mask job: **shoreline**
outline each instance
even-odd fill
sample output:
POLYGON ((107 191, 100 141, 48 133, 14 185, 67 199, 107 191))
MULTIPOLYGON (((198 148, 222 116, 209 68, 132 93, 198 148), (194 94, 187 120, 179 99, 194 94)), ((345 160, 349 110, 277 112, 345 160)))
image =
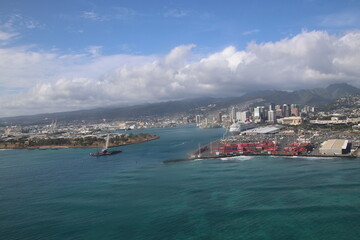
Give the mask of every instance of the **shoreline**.
MULTIPOLYGON (((0 150, 23 149, 28 150, 45 150, 50 149, 48 150, 64 149, 68 149, 73 148, 71 149, 78 148, 99 148, 103 147, 103 143, 100 144, 88 146, 74 145, 50 145, 36 146, 24 147, 14 146, 3 148, 5 147, 1 147, 0 150)), ((142 141, 130 142, 117 145, 110 145, 109 148, 121 147, 122 146, 137 144, 151 141, 156 140, 160 138, 159 136, 152 136, 147 139, 141 140, 142 141)))
POLYGON ((181 159, 165 160, 161 162, 164 164, 169 164, 181 162, 194 161, 198 160, 215 159, 227 158, 240 157, 248 157, 246 156, 254 157, 258 156, 261 157, 265 156, 278 157, 299 158, 346 158, 350 159, 359 158, 359 157, 352 155, 292 155, 272 154, 249 154, 243 155, 245 154, 241 155, 221 156, 217 156, 197 157, 193 157, 181 159))

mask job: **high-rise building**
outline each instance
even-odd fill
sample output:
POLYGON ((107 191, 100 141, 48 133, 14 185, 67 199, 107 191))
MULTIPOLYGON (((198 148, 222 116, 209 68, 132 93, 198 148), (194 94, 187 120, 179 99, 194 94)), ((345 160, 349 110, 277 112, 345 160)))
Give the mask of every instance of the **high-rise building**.
POLYGON ((260 107, 255 107, 254 110, 254 119, 261 119, 261 111, 260 107))
POLYGON ((275 111, 275 104, 271 103, 269 103, 269 109, 267 110, 271 110, 275 111))
POLYGON ((289 117, 291 113, 290 110, 290 106, 287 104, 283 104, 282 113, 283 111, 283 117, 289 117))
POLYGON ((265 117, 265 107, 263 106, 258 106, 254 108, 254 119, 257 120, 263 120, 265 117))
POLYGON ((282 118, 283 116, 282 107, 280 105, 276 105, 275 108, 275 116, 278 118, 282 118))
POLYGON ((230 121, 234 123, 235 121, 236 123, 236 108, 234 107, 232 107, 230 115, 230 121))
POLYGON ((196 115, 196 120, 195 118, 196 122, 196 125, 199 126, 201 122, 201 116, 200 115, 196 115))
POLYGON ((241 112, 236 112, 236 121, 241 121, 241 112))
POLYGON ((249 111, 245 111, 241 112, 237 112, 237 120, 243 122, 245 122, 249 120, 251 115, 249 111))
POLYGON ((218 112, 217 117, 217 121, 218 123, 222 123, 222 112, 218 112))
POLYGON ((310 106, 306 105, 302 108, 301 112, 306 114, 310 112, 310 106))
POLYGON ((295 104, 291 104, 291 116, 299 116, 299 111, 300 113, 299 109, 299 105, 295 104))
POLYGON ((273 110, 269 110, 268 113, 268 121, 271 122, 275 122, 276 117, 275 116, 275 112, 273 110))

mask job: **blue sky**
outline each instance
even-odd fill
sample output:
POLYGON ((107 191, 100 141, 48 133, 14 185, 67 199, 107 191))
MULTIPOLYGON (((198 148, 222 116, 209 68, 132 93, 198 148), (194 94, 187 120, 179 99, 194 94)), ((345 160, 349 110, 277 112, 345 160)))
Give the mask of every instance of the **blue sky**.
POLYGON ((124 53, 143 54, 164 54, 174 47, 184 44, 195 44, 200 47, 198 51, 207 52, 217 50, 229 45, 233 45, 239 48, 244 48, 249 41, 263 42, 274 41, 297 34, 303 29, 312 30, 322 29, 332 33, 359 27, 359 17, 360 1, 320 1, 314 0, 292 1, 208 1, 81 1, 2 1, 0 11, 2 23, 11 19, 15 14, 19 14, 22 18, 15 22, 14 30, 22 33, 20 38, 14 41, 13 45, 33 44, 40 49, 50 49, 57 48, 61 51, 68 52, 77 52, 89 46, 103 46, 102 50, 104 54, 124 53), (33 28, 26 28, 21 21, 26 21, 33 24, 33 28))
POLYGON ((0 105, 3 116, 79 109, 110 105, 123 105, 179 99, 183 97, 229 95, 240 94, 254 88, 254 85, 245 85, 250 80, 265 89, 274 88, 286 90, 298 89, 306 83, 313 83, 313 87, 325 86, 331 82, 345 81, 357 85, 359 79, 353 62, 345 59, 357 60, 359 53, 350 49, 358 43, 360 23, 360 1, 354 0, 332 1, 314 0, 292 1, 231 1, 96 1, 75 0, 70 1, 0 1, 0 14, 0 62, 0 105), (273 81, 271 85, 264 84, 269 81, 258 73, 267 69, 272 70, 268 60, 277 57, 277 69, 270 77, 273 81), (127 95, 121 98, 106 87, 113 83, 113 88, 125 89, 127 95), (230 89, 224 88, 221 94, 213 90, 224 84, 244 86, 230 89), (98 86, 104 93, 104 99, 95 98, 93 86, 98 86), (190 84, 197 84, 197 91, 187 91, 190 84), (10 105, 5 99, 15 99, 10 105), (138 86, 128 89, 135 81, 138 86), (324 57, 332 61, 323 62, 324 57), (133 92, 138 88, 138 95, 133 92), (280 69, 284 74, 278 75, 280 69))

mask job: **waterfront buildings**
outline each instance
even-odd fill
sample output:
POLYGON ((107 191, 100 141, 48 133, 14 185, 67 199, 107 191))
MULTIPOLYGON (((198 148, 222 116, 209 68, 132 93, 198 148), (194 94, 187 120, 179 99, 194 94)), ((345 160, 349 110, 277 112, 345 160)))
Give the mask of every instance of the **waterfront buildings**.
POLYGON ((325 141, 319 150, 320 154, 329 155, 337 155, 346 154, 350 152, 351 146, 348 140, 340 139, 331 139, 326 141, 325 141))

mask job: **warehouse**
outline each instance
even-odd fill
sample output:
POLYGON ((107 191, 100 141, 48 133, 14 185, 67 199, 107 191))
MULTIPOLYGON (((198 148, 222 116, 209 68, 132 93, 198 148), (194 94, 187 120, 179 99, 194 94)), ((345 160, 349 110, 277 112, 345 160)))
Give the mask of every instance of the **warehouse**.
POLYGON ((325 141, 322 145, 322 147, 318 150, 320 150, 320 154, 329 155, 337 155, 346 154, 350 152, 351 146, 348 140, 338 139, 332 139, 325 141))
POLYGON ((274 134, 279 132, 282 127, 283 126, 275 125, 274 126, 270 126, 260 127, 252 129, 242 132, 242 135, 249 135, 266 134, 274 134))

